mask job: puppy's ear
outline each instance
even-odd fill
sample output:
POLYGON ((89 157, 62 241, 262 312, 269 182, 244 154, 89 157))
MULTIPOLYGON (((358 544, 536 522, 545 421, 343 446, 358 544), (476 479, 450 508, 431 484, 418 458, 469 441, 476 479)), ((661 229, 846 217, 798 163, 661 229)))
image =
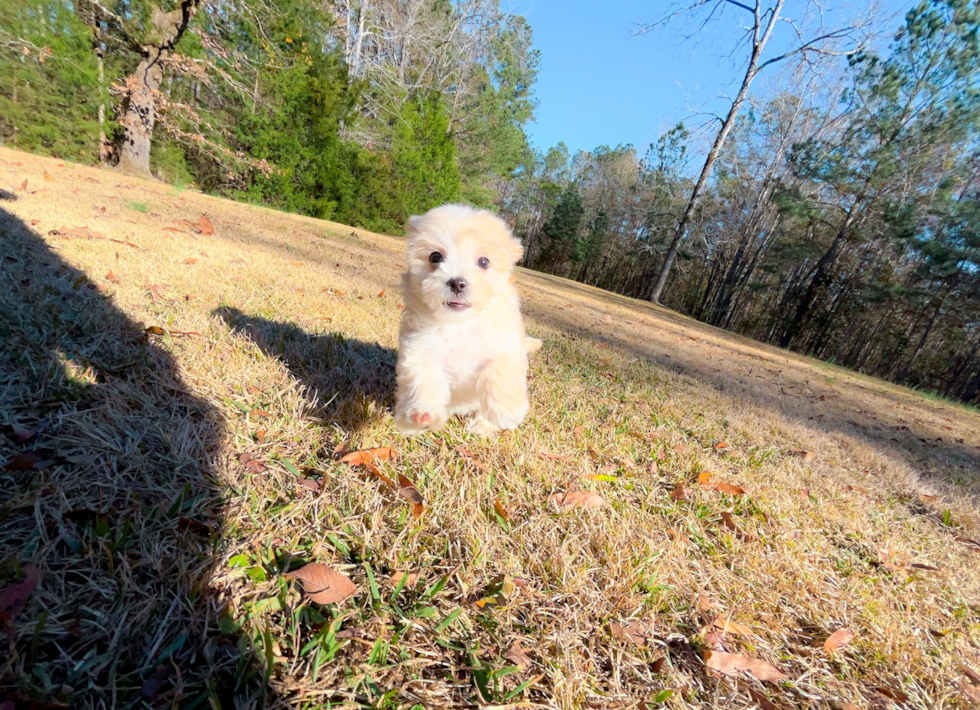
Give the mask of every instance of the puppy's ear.
POLYGON ((505 242, 505 252, 511 264, 515 264, 519 262, 523 256, 524 250, 522 242, 515 236, 511 235, 505 242))
POLYGON ((419 215, 413 215, 408 218, 406 232, 410 239, 416 235, 421 230, 423 222, 423 217, 419 215))

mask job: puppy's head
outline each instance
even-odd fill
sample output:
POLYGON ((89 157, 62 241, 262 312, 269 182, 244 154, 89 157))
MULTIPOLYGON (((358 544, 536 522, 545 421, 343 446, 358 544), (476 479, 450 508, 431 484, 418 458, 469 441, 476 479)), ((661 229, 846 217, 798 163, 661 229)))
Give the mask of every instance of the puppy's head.
POLYGON ((410 217, 408 224, 408 270, 406 274, 406 296, 433 313, 454 314, 475 313, 484 309, 495 295, 513 293, 510 280, 514 265, 521 258, 523 247, 500 218, 490 212, 461 205, 444 205, 419 216, 410 217))

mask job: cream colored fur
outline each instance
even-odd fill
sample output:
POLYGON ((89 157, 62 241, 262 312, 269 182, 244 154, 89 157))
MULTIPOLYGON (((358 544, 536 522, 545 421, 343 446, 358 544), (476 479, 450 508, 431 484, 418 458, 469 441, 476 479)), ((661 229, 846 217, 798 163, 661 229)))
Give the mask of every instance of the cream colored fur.
POLYGON ((407 436, 440 429, 451 415, 473 415, 467 428, 483 436, 519 426, 529 409, 527 386, 528 353, 541 348, 541 340, 526 337, 517 292, 512 283, 512 269, 522 254, 522 246, 501 219, 489 212, 460 205, 445 205, 408 220, 407 270, 403 278, 405 307, 400 328, 395 423, 407 436), (466 288, 455 293, 449 283, 451 279, 464 279, 466 288), (442 259, 433 264, 432 253, 438 253, 442 259), (486 269, 480 266, 481 257, 489 261, 486 269))

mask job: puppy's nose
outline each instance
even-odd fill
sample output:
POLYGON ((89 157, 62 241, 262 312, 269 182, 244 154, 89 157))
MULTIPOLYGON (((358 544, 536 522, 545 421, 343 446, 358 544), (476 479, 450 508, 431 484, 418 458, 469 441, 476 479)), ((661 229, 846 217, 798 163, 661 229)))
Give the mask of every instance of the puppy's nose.
POLYGON ((459 294, 465 290, 467 286, 467 283, 465 279, 459 277, 455 277, 449 280, 448 280, 447 284, 454 294, 459 294))

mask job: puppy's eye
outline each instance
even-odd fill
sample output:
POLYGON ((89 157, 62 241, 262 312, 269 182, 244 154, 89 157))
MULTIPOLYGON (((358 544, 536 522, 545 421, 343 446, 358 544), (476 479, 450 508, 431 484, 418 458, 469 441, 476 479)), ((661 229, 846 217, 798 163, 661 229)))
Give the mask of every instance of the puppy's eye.
POLYGON ((489 268, 490 264, 489 260, 485 257, 478 258, 477 264, 480 268, 485 270, 489 268))
POLYGON ((436 251, 430 254, 429 258, 429 262, 433 264, 437 264, 442 262, 444 258, 440 252, 436 251))

